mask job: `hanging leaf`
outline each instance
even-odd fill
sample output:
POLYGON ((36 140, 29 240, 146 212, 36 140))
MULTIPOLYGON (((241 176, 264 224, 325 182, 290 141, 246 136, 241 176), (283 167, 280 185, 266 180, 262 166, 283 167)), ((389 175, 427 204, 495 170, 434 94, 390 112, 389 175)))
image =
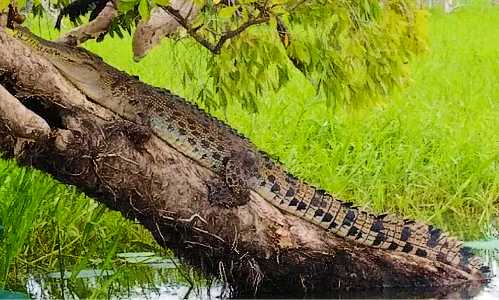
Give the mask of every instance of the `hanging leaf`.
POLYGON ((221 9, 220 10, 218 14, 219 17, 227 19, 234 15, 234 14, 237 9, 237 7, 235 6, 227 6, 221 9))
POLYGON ((118 11, 125 13, 134 9, 137 5, 138 1, 136 0, 122 0, 118 1, 118 11))
POLYGON ((149 4, 148 0, 140 0, 138 10, 139 8, 139 13, 143 20, 148 20, 150 16, 150 11, 149 4))

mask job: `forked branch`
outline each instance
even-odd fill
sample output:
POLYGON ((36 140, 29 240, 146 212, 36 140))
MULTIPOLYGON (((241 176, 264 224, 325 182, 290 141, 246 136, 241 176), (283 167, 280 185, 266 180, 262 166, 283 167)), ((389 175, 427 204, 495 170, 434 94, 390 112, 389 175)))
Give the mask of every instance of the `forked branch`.
POLYGON ((270 20, 270 16, 263 11, 256 17, 252 18, 251 17, 237 28, 226 32, 222 35, 216 44, 212 43, 202 36, 196 32, 200 28, 193 28, 185 18, 175 9, 170 6, 161 6, 162 8, 175 18, 180 25, 187 31, 189 35, 206 48, 215 54, 220 54, 221 49, 227 41, 237 36, 243 32, 248 28, 255 25, 266 23, 270 20))

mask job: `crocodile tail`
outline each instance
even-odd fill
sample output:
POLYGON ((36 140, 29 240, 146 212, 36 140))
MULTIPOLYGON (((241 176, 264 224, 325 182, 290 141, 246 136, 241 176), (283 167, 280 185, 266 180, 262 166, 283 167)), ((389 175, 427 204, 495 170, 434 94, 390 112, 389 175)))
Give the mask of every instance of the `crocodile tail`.
POLYGON ((307 220, 338 236, 351 240, 359 244, 422 257, 456 267, 470 273, 480 272, 485 270, 479 258, 473 255, 469 248, 463 246, 462 242, 439 229, 421 222, 401 218, 388 214, 376 215, 362 210, 349 203, 337 199, 323 190, 315 188, 286 173, 279 167, 275 166, 271 168, 267 167, 262 177, 255 186, 255 190, 272 204, 289 213, 307 220))

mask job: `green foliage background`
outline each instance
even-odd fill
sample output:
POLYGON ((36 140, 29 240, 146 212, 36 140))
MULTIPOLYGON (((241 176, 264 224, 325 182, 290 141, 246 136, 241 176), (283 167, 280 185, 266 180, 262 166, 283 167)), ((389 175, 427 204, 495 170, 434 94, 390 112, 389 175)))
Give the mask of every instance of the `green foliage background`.
MULTIPOLYGON (((388 1, 383 5, 378 0, 332 0, 330 1, 308 1, 291 12, 287 12, 282 15, 290 33, 290 46, 286 49, 280 42, 275 26, 275 22, 251 28, 225 46, 220 56, 209 56, 209 62, 206 66, 209 75, 205 84, 198 95, 208 106, 223 106, 232 101, 241 101, 244 107, 255 111, 261 98, 266 96, 269 91, 278 91, 297 71, 296 65, 307 83, 316 90, 316 96, 326 102, 330 106, 343 105, 354 106, 381 101, 393 89, 406 83, 408 76, 407 63, 412 56, 426 50, 426 13, 415 8, 412 0, 400 0, 388 1), (295 66, 289 58, 298 62, 295 66)), ((196 72, 186 74, 190 77, 196 76, 196 72)))
MULTIPOLYGON (((235 30, 249 19, 264 15, 270 17, 268 22, 250 27, 240 35, 226 43, 219 55, 213 54, 186 34, 177 35, 178 44, 188 45, 194 55, 202 56, 203 63, 191 68, 188 61, 177 72, 176 76, 184 77, 186 86, 198 81, 197 98, 209 108, 225 107, 230 102, 238 102, 251 111, 256 111, 263 97, 280 89, 296 74, 303 77, 307 85, 316 90, 316 97, 327 103, 328 107, 353 106, 380 102, 395 88, 405 84, 408 79, 408 61, 413 55, 426 50, 427 13, 416 8, 414 0, 264 0, 243 0, 230 4, 217 0, 194 0, 202 9, 197 19, 193 21, 193 27, 201 26, 197 33, 214 45, 226 31, 235 30), (290 42, 287 47, 281 42, 277 29, 277 16, 286 25, 290 42)), ((120 15, 113 24, 110 35, 123 37, 123 32, 133 33, 135 22, 149 17, 150 10, 157 5, 166 5, 169 1, 159 0, 121 0, 118 7, 120 15)), ((33 12, 42 13, 40 0, 35 0, 33 12)), ((69 0, 58 0, 58 6, 68 5, 69 0)), ((190 60, 199 60, 198 56, 190 60)))

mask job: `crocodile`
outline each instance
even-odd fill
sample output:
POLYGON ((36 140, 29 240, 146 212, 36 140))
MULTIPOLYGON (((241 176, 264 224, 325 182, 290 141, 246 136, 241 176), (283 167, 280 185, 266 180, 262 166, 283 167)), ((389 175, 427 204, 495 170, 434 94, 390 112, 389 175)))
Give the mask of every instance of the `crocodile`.
POLYGON ((294 176, 282 165, 272 159, 234 129, 182 98, 166 90, 151 86, 107 64, 98 56, 80 47, 74 47, 42 39, 21 26, 12 30, 8 30, 9 34, 52 63, 61 74, 94 102, 109 109, 126 120, 144 125, 163 141, 196 163, 216 173, 221 181, 210 187, 209 197, 213 203, 229 206, 245 205, 249 200, 250 191, 255 192, 268 202, 282 211, 301 218, 322 228, 330 233, 357 244, 420 257, 450 265, 471 274, 483 273, 485 269, 481 262, 462 242, 439 229, 423 222, 400 218, 390 214, 375 214, 361 209, 348 202, 339 199, 322 189, 317 188, 294 176), (232 201, 224 201, 220 196, 228 193, 232 201))

